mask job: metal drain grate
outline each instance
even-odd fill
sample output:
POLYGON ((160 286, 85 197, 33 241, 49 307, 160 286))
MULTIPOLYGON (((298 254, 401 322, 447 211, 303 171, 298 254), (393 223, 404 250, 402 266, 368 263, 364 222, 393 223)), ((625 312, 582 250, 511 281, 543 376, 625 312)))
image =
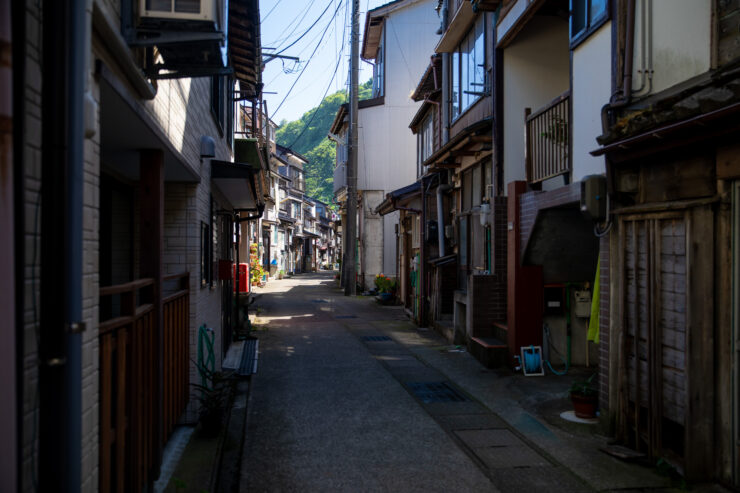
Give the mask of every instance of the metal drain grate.
POLYGON ((363 336, 362 339, 363 341, 372 342, 390 341, 392 340, 390 337, 386 336, 363 336))
POLYGON ((413 382, 405 384, 413 394, 424 403, 451 402, 467 402, 469 399, 445 382, 413 382))
POLYGON ((333 318, 340 319, 346 319, 357 318, 357 316, 355 315, 337 315, 333 318))

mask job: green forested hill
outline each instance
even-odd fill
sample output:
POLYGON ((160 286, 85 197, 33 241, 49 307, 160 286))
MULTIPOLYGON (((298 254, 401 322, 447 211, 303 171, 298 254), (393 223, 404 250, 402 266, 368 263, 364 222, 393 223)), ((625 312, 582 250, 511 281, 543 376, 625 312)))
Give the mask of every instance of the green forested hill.
MULTIPOLYGON (((333 196, 333 171, 336 151, 335 144, 326 137, 335 116, 340 105, 347 101, 347 95, 345 91, 338 91, 328 96, 316 107, 303 114, 300 119, 291 122, 281 121, 276 134, 276 140, 278 144, 288 147, 305 156, 309 161, 305 168, 306 186, 306 192, 310 196, 330 204, 333 196)), ((360 99, 369 98, 371 89, 371 80, 360 86, 360 99)))

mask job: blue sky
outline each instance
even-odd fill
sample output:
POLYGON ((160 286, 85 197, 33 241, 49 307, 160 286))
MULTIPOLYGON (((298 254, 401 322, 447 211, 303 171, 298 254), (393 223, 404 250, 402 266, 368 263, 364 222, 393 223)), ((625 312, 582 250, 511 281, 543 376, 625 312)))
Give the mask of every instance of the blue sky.
MULTIPOLYGON (((330 94, 345 87, 348 81, 351 0, 260 0, 260 11, 262 20, 261 37, 264 59, 272 52, 266 48, 284 49, 283 55, 300 57, 300 64, 287 60, 274 59, 267 63, 263 73, 264 91, 278 94, 264 94, 270 117, 278 123, 284 119, 291 121, 299 118, 302 114, 319 104, 325 92, 330 94), (326 8, 326 11, 309 33, 289 48, 285 48, 299 38, 316 20, 326 8), (344 32, 344 50, 338 62, 338 55, 342 50, 344 32), (296 83, 299 73, 305 69, 304 73, 296 83), (338 63, 337 75, 331 80, 338 63), (296 86, 287 94, 294 82, 296 86), (321 38, 325 28, 327 33, 321 38), (315 49, 315 54, 310 58, 315 49)), ((364 28, 364 15, 367 10, 385 4, 389 0, 360 0, 360 37, 364 28)), ((372 76, 372 65, 361 61, 360 83, 367 81, 372 76)))

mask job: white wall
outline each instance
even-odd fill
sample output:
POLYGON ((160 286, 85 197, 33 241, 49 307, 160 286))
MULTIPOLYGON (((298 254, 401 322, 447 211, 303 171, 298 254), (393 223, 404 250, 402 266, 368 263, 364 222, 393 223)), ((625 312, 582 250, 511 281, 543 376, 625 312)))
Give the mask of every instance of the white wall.
POLYGON ((709 70, 711 63, 711 33, 712 13, 711 0, 637 0, 635 32, 635 54, 633 78, 633 87, 636 91, 640 86, 640 76, 637 72, 641 64, 641 49, 642 5, 652 3, 652 16, 647 16, 653 32, 653 92, 658 92, 709 70))
POLYGON ((573 78, 572 101, 573 114, 572 133, 572 147, 573 181, 579 181, 585 176, 593 174, 602 174, 606 171, 604 157, 595 157, 588 154, 599 146, 595 139, 602 133, 601 118, 601 108, 609 101, 611 94, 611 22, 607 22, 573 51, 573 78))
POLYGON ((526 179, 524 156, 524 108, 529 107, 534 111, 545 105, 569 88, 569 44, 568 21, 553 17, 535 16, 504 51, 504 183, 526 179))
POLYGON ((404 8, 390 13, 385 22, 384 31, 386 51, 385 65, 385 96, 383 105, 361 109, 359 113, 359 136, 358 189, 391 191, 414 182, 416 178, 416 147, 415 138, 408 126, 421 103, 414 103, 410 98, 429 63, 439 36, 435 34, 440 22, 434 9, 435 2, 428 0, 414 3, 404 8))

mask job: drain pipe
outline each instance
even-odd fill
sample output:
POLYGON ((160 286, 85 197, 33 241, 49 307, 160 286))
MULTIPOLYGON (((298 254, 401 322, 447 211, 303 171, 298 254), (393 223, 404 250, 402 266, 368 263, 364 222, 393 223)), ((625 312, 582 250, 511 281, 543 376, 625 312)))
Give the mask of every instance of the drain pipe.
POLYGON ((444 229, 444 216, 443 195, 453 187, 449 184, 440 184, 437 188, 436 194, 437 196, 437 212, 438 228, 439 256, 440 258, 445 256, 444 229))
POLYGON ((73 0, 69 3, 46 0, 43 4, 44 18, 61 20, 44 24, 44 44, 45 62, 50 62, 44 77, 44 123, 42 181, 42 233, 47 241, 42 241, 42 266, 41 297, 42 303, 40 357, 39 469, 40 491, 79 492, 81 487, 81 454, 82 412, 81 373, 82 292, 82 227, 84 128, 84 95, 87 72, 86 53, 87 21, 86 0, 73 0))
MULTIPOLYGON (((449 140, 449 89, 450 57, 449 53, 442 53, 442 87, 441 106, 442 138, 440 143, 440 147, 449 140)), ((449 5, 449 0, 444 0, 443 3, 441 24, 437 34, 443 34, 448 27, 449 5)))
POLYGON ((602 107, 601 113, 602 121, 602 129, 605 134, 609 126, 609 121, 608 114, 610 110, 627 106, 631 102, 632 96, 632 75, 634 59, 634 40, 635 18, 635 0, 628 0, 627 11, 625 49, 625 58, 623 72, 623 83, 620 98, 616 101, 611 101, 602 107))

